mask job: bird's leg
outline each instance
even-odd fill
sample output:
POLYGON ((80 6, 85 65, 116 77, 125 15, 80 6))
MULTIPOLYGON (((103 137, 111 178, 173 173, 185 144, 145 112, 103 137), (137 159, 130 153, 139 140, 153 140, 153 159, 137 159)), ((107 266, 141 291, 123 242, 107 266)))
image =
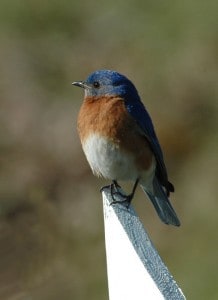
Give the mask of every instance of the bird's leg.
POLYGON ((117 181, 115 180, 113 180, 111 185, 112 187, 111 194, 119 192, 119 188, 121 188, 117 181), (114 193, 113 191, 114 189, 114 193))
MULTIPOLYGON (((129 195, 124 195, 119 191, 117 189, 117 192, 111 194, 111 195, 113 199, 113 203, 112 201, 111 205, 118 203, 127 203, 127 207, 129 207, 133 198, 137 187, 139 182, 139 178, 137 178, 134 184, 132 191, 129 195), (114 199, 114 195, 118 195, 122 197, 124 199, 119 201, 114 199)), ((117 187, 116 185, 116 190, 118 186, 119 188, 119 186, 116 181, 117 187)))

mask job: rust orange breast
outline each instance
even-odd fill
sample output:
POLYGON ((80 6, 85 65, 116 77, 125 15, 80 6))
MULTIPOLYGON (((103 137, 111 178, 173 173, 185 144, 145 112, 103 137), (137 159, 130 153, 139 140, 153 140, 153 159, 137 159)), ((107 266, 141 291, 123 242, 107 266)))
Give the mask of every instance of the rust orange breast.
POLYGON ((124 153, 132 154, 135 159, 135 162, 139 169, 144 170, 148 169, 151 165, 153 155, 149 145, 149 142, 143 134, 136 121, 131 117, 126 109, 122 98, 113 96, 106 96, 102 97, 86 97, 81 107, 78 117, 78 130, 82 144, 90 134, 97 134, 106 138, 111 142, 115 143, 120 149, 124 153))

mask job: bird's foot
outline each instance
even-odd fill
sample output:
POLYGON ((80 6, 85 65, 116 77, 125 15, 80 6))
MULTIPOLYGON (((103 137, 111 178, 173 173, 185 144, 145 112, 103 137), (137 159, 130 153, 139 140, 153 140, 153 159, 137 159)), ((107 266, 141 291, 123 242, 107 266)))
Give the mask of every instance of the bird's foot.
POLYGON ((114 201, 113 195, 117 194, 115 193, 120 193, 119 190, 121 188, 119 184, 118 184, 116 180, 113 180, 111 184, 103 186, 100 190, 100 192, 105 191, 103 190, 109 189, 110 191, 111 196, 113 199, 114 201))
POLYGON ((126 195, 121 192, 120 189, 121 188, 117 182, 118 181, 113 181, 111 189, 111 196, 113 201, 109 204, 111 205, 118 204, 126 204, 126 207, 129 208, 131 201, 133 198, 134 194, 132 192, 130 195, 126 195), (119 200, 116 199, 119 197, 119 200))
POLYGON ((116 180, 113 180, 111 184, 109 185, 103 186, 100 190, 100 192, 104 191, 106 189, 110 189, 111 197, 114 193, 118 192, 119 188, 121 188, 119 184, 118 184, 116 180))
POLYGON ((116 180, 113 180, 111 184, 103 187, 100 189, 100 193, 101 192, 106 189, 109 189, 112 198, 112 202, 109 204, 111 205, 119 203, 127 203, 129 208, 130 203, 132 199, 131 195, 124 195, 120 190, 121 187, 120 186, 117 182, 116 180), (117 200, 117 197, 121 197, 123 199, 121 200, 117 200))
POLYGON ((120 190, 121 187, 120 186, 117 182, 116 180, 113 180, 111 184, 107 186, 102 187, 100 191, 102 192, 105 189, 110 189, 110 193, 113 201, 109 204, 111 205, 118 204, 126 204, 126 206, 128 209, 130 205, 135 193, 135 191, 139 181, 139 177, 135 182, 134 187, 133 185, 133 189, 131 193, 132 194, 127 195, 123 194, 120 190), (119 197, 119 200, 117 200, 117 197, 119 197))
POLYGON ((128 195, 125 195, 118 191, 111 195, 113 200, 110 204, 110 205, 119 204, 125 204, 128 209, 130 205, 133 198, 133 195, 132 194, 128 195), (116 200, 115 197, 118 196, 123 199, 120 200, 116 200))

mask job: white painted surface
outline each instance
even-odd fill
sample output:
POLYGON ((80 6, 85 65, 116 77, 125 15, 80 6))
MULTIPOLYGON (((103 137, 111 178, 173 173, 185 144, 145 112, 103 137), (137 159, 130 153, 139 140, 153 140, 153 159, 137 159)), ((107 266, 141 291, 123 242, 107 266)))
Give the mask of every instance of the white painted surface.
POLYGON ((105 235, 108 281, 109 295, 110 300, 157 300, 165 299, 170 300, 185 300, 184 296, 159 256, 143 227, 139 219, 132 208, 127 209, 123 204, 110 205, 111 200, 110 192, 104 190, 103 195, 104 213, 105 235))

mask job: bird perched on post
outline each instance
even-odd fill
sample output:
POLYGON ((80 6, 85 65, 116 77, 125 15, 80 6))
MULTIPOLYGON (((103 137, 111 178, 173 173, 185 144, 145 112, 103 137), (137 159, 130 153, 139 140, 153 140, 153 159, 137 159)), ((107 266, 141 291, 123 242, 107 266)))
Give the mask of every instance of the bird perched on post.
POLYGON ((150 199, 154 206, 160 218, 164 223, 179 226, 180 222, 168 198, 170 193, 174 191, 173 185, 169 182, 162 151, 153 127, 152 121, 148 113, 140 99, 138 92, 132 82, 125 76, 115 71, 107 70, 99 70, 94 72, 84 81, 76 81, 71 84, 85 89, 85 97, 78 116, 78 130, 84 152, 92 170, 95 175, 103 177, 112 181, 111 186, 111 193, 115 203, 117 203, 113 196, 116 194, 120 194, 124 201, 130 204, 135 192, 138 183, 150 199), (130 195, 124 195, 119 192, 118 180, 129 180, 134 182, 133 190, 130 195))

